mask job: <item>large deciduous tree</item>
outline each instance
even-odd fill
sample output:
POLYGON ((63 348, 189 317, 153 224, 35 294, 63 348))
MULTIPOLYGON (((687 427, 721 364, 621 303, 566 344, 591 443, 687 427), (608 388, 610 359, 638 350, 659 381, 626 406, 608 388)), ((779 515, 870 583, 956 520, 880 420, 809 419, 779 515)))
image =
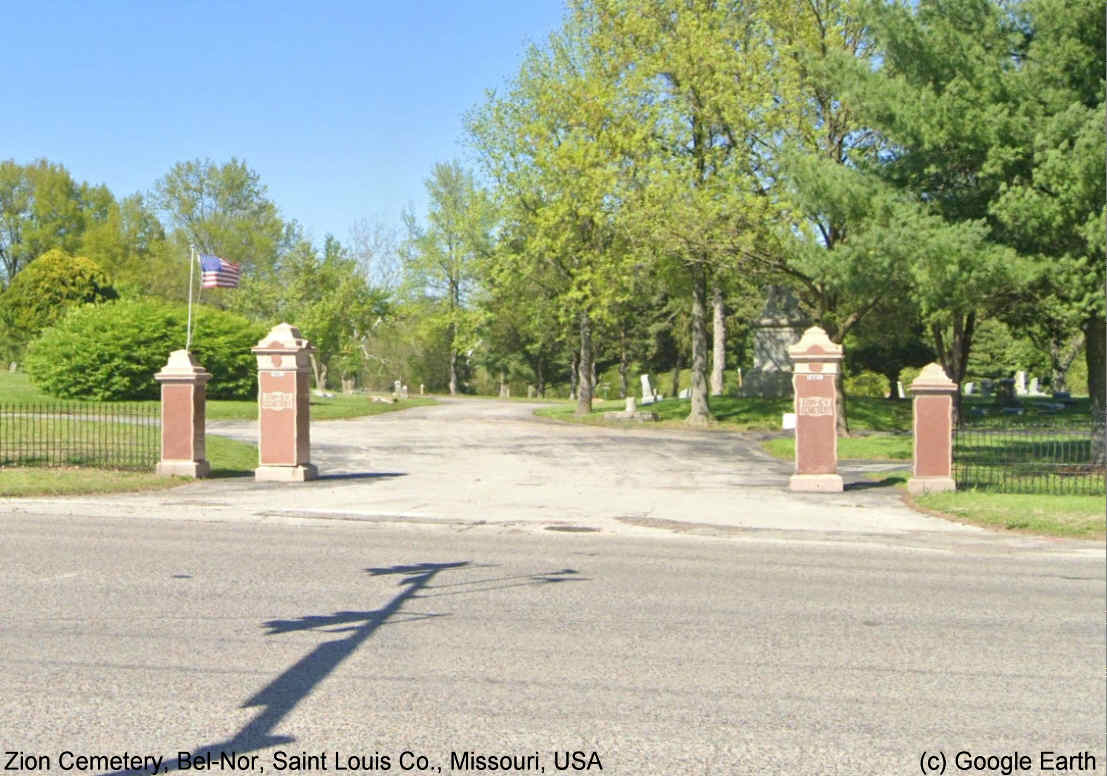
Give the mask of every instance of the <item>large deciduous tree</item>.
POLYGON ((458 357, 474 346, 478 320, 470 298, 476 286, 480 260, 491 252, 495 212, 489 195, 476 184, 472 174, 455 162, 436 164, 426 184, 429 202, 426 227, 419 225, 410 214, 407 219, 408 239, 404 268, 409 288, 417 295, 427 295, 438 300, 437 318, 445 330, 449 357, 449 391, 452 396, 458 392, 458 357))

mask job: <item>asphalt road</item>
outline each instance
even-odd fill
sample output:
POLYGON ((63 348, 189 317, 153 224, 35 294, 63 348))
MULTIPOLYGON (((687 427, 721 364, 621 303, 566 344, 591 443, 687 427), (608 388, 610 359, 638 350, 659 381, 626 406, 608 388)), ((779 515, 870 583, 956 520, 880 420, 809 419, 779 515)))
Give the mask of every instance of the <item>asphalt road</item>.
POLYGON ((474 773, 478 755, 515 755, 527 773, 557 773, 562 760, 614 774, 904 774, 946 759, 948 773, 997 773, 1029 756, 1033 774, 1062 755, 1095 757, 1068 760, 1069 773, 1107 773, 1103 546, 1003 537, 912 514, 890 496, 863 489, 815 503, 782 490, 780 467, 760 469, 742 441, 719 435, 670 438, 528 424, 516 412, 473 405, 410 417, 406 453, 399 416, 382 423, 316 424, 319 460, 347 477, 285 488, 241 482, 203 484, 145 497, 3 502, 0 509, 0 752, 24 773, 146 772, 109 755, 148 756, 168 773, 213 753, 213 770, 224 773, 387 772, 474 773), (643 489, 658 498, 649 523, 620 520, 635 512, 614 508, 643 489), (219 769, 219 753, 233 751, 243 767, 219 769), (508 486, 524 475, 534 477, 531 489, 508 486), (327 436, 357 437, 331 450, 327 436), (715 465, 721 448, 738 463, 715 465), (548 497, 554 513, 533 513, 548 497), (442 460, 468 444, 468 454, 442 460), (576 513, 556 513, 580 500, 576 513))

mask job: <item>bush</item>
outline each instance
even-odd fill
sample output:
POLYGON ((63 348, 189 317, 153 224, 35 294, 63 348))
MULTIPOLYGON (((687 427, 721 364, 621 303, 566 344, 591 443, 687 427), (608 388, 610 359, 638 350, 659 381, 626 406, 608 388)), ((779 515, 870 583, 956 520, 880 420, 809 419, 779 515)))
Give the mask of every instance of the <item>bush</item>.
POLYGON ((905 367, 900 371, 898 379, 903 386, 905 392, 910 396, 910 385, 918 376, 922 371, 921 367, 905 367))
MULTIPOLYGON (((59 397, 101 400, 152 399, 159 397, 159 385, 153 375, 164 366, 171 351, 185 347, 187 307, 146 299, 77 307, 28 346, 25 368, 38 389, 59 397)), ((213 376, 207 387, 211 398, 244 399, 256 397, 256 358, 250 350, 265 333, 265 329, 237 315, 197 305, 193 310, 193 355, 213 376)))
POLYGON ((844 390, 847 395, 853 397, 862 397, 883 398, 890 395, 890 386, 888 378, 881 374, 867 370, 844 379, 844 390))
POLYGON ((3 339, 5 355, 14 358, 19 358, 27 344, 46 328, 60 319, 69 308, 81 304, 108 300, 116 297, 105 273, 97 263, 85 257, 74 257, 59 249, 52 249, 34 260, 15 276, 10 285, 0 296, 0 335, 3 339))

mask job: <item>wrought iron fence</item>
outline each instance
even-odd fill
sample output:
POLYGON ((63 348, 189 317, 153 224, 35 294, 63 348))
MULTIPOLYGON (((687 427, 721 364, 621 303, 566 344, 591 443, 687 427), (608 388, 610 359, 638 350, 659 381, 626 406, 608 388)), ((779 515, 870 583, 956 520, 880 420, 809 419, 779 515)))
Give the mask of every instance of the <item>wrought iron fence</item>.
POLYGON ((160 459, 161 421, 159 403, 136 403, 86 404, 57 402, 39 403, 0 404, 0 466, 61 466, 74 465, 122 469, 152 469, 160 459))
POLYGON ((963 423, 956 428, 953 443, 953 469, 958 488, 984 489, 1007 493, 1024 493, 1097 495, 1105 493, 1104 422, 1088 419, 1078 425, 1070 422, 1051 425, 1028 425, 1016 422, 1007 425, 963 423))

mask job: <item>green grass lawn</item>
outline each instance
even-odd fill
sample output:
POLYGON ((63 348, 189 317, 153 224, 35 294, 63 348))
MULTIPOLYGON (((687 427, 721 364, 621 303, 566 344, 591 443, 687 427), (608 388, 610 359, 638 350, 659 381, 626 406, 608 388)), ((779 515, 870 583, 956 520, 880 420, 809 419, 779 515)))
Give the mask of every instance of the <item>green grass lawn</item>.
MULTIPOLYGON (((331 398, 312 395, 310 402, 312 420, 324 420, 360 417, 437 403, 431 397, 415 397, 392 403, 373 402, 366 394, 338 394, 331 398)), ((93 405, 100 402, 76 400, 60 400, 42 392, 33 386, 26 374, 3 372, 0 376, 0 403, 50 403, 62 401, 71 403, 93 405)), ((257 402, 253 400, 225 400, 209 399, 206 404, 206 418, 212 420, 251 420, 257 418, 257 402)), ((159 400, 148 400, 128 403, 157 407, 159 400)))
MULTIPOLYGON (((161 477, 150 471, 125 471, 108 469, 75 467, 51 468, 29 467, 0 467, 0 497, 95 494, 157 490, 170 488, 192 480, 180 477, 161 477)), ((206 453, 214 477, 248 476, 258 464, 258 453, 256 445, 207 434, 206 441, 206 453)))
MULTIPOLYGON (((859 459, 879 461, 911 461, 913 457, 913 437, 909 435, 873 434, 873 435, 844 438, 838 439, 838 458, 843 459, 859 459)), ((788 436, 766 440, 761 446, 775 457, 785 460, 794 460, 794 437, 788 436)))
POLYGON ((1107 501, 1103 496, 1077 496, 1002 494, 981 491, 968 490, 925 494, 913 497, 908 501, 920 507, 970 524, 1013 531, 1060 537, 1100 540, 1105 539, 1105 513, 1107 501))
MULTIPOLYGON (((770 399, 723 397, 711 397, 710 408, 714 421, 711 427, 723 430, 742 431, 748 430, 767 431, 780 431, 782 414, 794 411, 792 398, 770 399)), ((650 428, 686 428, 684 421, 690 411, 690 399, 667 399, 638 408, 660 415, 658 423, 626 424, 621 421, 604 421, 603 412, 624 409, 624 400, 593 401, 593 413, 585 416, 575 416, 575 402, 536 410, 537 415, 559 420, 597 425, 625 425, 650 428)), ((847 403, 847 411, 851 430, 866 431, 909 431, 911 427, 912 408, 910 401, 866 398, 850 398, 847 403)))

